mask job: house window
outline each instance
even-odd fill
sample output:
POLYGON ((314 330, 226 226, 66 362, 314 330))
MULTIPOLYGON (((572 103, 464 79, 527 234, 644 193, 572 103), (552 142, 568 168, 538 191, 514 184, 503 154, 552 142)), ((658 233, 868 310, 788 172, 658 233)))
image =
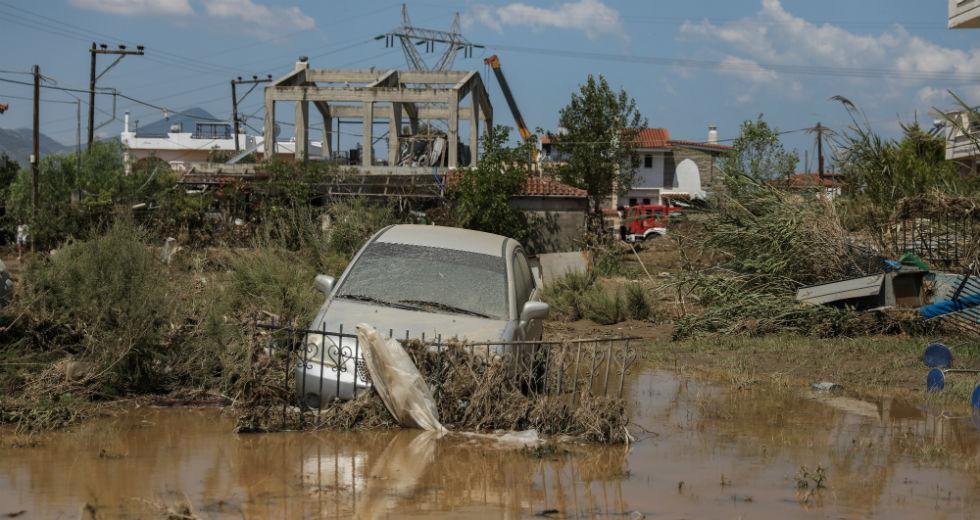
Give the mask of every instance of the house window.
POLYGON ((651 199, 649 198, 643 198, 643 204, 646 205, 650 205, 651 203, 651 199))
POLYGON ((647 153, 644 157, 644 168, 652 168, 653 166, 653 156, 647 153))
POLYGON ((635 198, 630 198, 629 200, 629 204, 630 206, 634 206, 637 205, 637 199, 635 198))

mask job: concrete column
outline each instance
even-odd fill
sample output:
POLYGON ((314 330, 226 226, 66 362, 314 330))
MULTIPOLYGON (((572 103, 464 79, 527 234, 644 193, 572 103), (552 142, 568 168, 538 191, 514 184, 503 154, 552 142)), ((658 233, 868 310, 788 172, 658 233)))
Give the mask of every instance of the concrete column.
POLYGON ((321 150, 322 159, 330 159, 332 156, 332 141, 333 131, 332 127, 333 123, 333 118, 328 116, 323 116, 323 136, 321 150))
POLYGON ((401 130, 402 108, 401 103, 393 102, 391 105, 391 113, 389 119, 389 139, 388 162, 390 166, 397 166, 399 158, 400 146, 399 136, 401 130))
POLYGON ((273 87, 266 87, 264 104, 265 114, 263 131, 264 135, 263 148, 264 146, 264 160, 269 160, 275 157, 275 135, 274 131, 275 127, 275 102, 272 95, 273 91, 273 87))
POLYGON ((295 102, 295 158, 299 161, 307 162, 309 158, 308 150, 309 132, 308 128, 309 116, 309 102, 304 100, 295 102))
POLYGON ((448 102, 448 129, 447 136, 448 168, 454 168, 458 166, 458 150, 457 146, 458 140, 459 116, 458 118, 459 106, 459 97, 457 91, 453 90, 448 95, 447 104, 448 102))
POLYGON ((373 165, 373 131, 374 105, 372 101, 367 101, 362 104, 363 111, 362 150, 362 166, 368 167, 373 165))
POLYGON ((471 92, 472 104, 472 110, 470 120, 470 152, 471 160, 469 166, 473 167, 477 165, 479 154, 479 140, 480 102, 480 92, 475 89, 471 92))

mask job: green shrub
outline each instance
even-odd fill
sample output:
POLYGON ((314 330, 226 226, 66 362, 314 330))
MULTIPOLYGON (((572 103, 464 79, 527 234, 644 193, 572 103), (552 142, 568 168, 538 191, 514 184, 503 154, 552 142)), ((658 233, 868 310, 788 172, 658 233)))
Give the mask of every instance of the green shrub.
POLYGON ((625 307, 627 316, 632 319, 639 320, 645 320, 651 318, 651 307, 646 290, 638 283, 634 282, 626 283, 625 300, 625 307))
POLYGON ((171 285, 163 265, 141 240, 143 232, 126 223, 117 223, 103 236, 87 241, 71 242, 49 257, 30 263, 22 277, 22 294, 10 312, 27 312, 33 325, 36 348, 67 353, 93 366, 86 381, 92 384, 94 392, 103 395, 116 395, 131 391, 153 390, 159 386, 161 372, 167 365, 165 358, 172 354, 172 337, 179 324, 176 300, 170 292, 171 285))
POLYGON ((279 321, 286 323, 295 322, 304 327, 312 318, 317 307, 324 297, 313 288, 313 281, 317 269, 297 253, 270 247, 260 247, 239 253, 231 261, 231 279, 227 305, 238 314, 253 314, 258 311, 265 311, 278 317, 279 321))
POLYGON ((619 290, 613 291, 602 288, 600 285, 596 285, 582 295, 583 317, 601 325, 610 325, 618 323, 625 319, 625 308, 622 296, 619 290))
POLYGON ((556 313, 557 317, 574 321, 582 318, 584 310, 582 299, 582 295, 593 287, 596 280, 594 275, 589 272, 569 272, 564 276, 555 280, 544 288, 542 297, 556 313))

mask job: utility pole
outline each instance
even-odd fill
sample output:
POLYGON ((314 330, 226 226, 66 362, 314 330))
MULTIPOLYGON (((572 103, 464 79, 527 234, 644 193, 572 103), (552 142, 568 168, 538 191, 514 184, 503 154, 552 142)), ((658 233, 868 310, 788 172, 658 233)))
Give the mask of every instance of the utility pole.
POLYGON ((818 175, 821 180, 823 180, 825 176, 824 166, 823 143, 823 129, 822 125, 819 121, 816 126, 817 151, 818 157, 818 175))
POLYGON ((32 72, 33 72, 33 143, 31 159, 32 181, 31 195, 32 207, 32 224, 36 225, 38 209, 39 187, 40 135, 40 89, 41 75, 39 65, 34 65, 32 72))
POLYGON ((137 45, 136 50, 127 50, 126 45, 118 45, 118 49, 109 49, 107 44, 103 43, 97 46, 95 42, 93 42, 90 49, 91 58, 90 63, 90 75, 89 94, 87 147, 90 151, 94 138, 94 123, 95 103, 96 85, 98 80, 127 55, 144 55, 144 45, 137 45), (96 74, 97 58, 98 54, 113 55, 117 55, 116 59, 111 63, 100 73, 96 74))
POLYGON ((246 80, 239 76, 231 81, 232 107, 235 148, 236 152, 240 152, 239 134, 240 132, 240 119, 238 113, 238 105, 261 83, 272 82, 272 76, 268 74, 266 78, 259 78, 254 74, 250 80, 246 80), (236 87, 240 84, 250 84, 252 85, 239 99, 236 87))

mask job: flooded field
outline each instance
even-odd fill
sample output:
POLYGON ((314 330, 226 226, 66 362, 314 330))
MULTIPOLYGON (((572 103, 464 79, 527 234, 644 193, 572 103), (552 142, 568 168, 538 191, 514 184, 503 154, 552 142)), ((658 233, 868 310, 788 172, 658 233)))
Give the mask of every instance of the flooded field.
POLYGON ((845 398, 818 399, 776 395, 765 390, 737 391, 680 379, 667 372, 647 371, 631 382, 630 391, 637 442, 630 446, 601 447, 572 445, 562 449, 521 452, 453 434, 442 438, 413 431, 239 435, 231 433, 233 419, 214 409, 142 409, 83 425, 72 432, 40 436, 35 447, 0 447, 0 516, 20 514, 19 518, 74 518, 155 517, 171 511, 189 513, 199 518, 410 517, 479 518, 718 518, 924 518, 973 518, 980 509, 980 433, 969 419, 939 418, 894 402, 868 403, 845 398))

